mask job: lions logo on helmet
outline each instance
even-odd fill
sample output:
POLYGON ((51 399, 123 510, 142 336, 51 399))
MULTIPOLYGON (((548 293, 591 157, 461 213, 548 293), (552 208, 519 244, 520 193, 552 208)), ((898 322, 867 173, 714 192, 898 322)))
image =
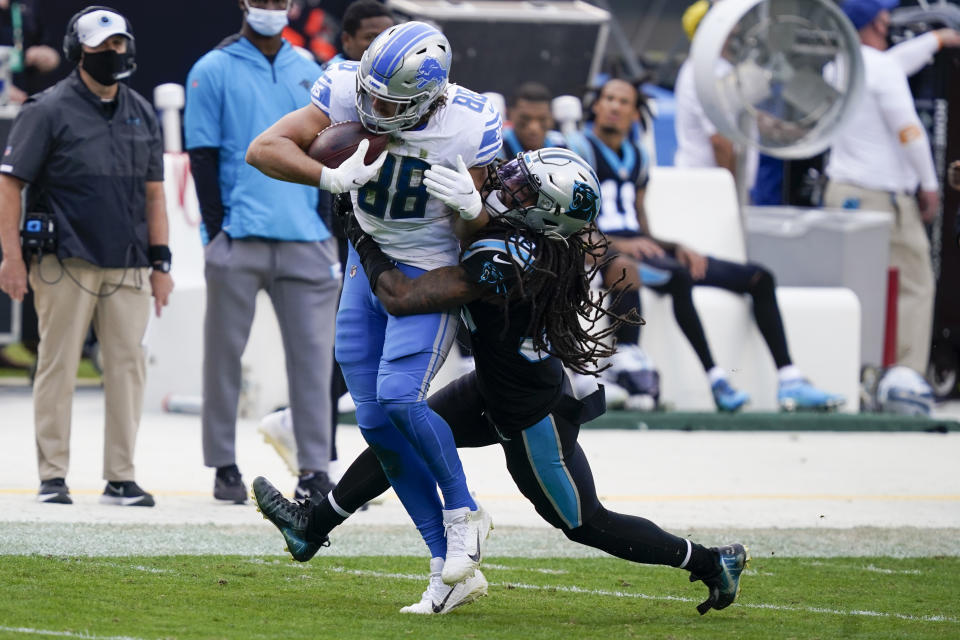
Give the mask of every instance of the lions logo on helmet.
POLYGON ((442 84, 446 81, 446 72, 440 62, 433 58, 426 58, 421 64, 416 74, 417 84, 417 88, 422 89, 433 83, 442 84))
POLYGON ((368 130, 377 133, 388 133, 408 129, 416 125, 429 111, 431 106, 446 90, 452 57, 452 50, 446 37, 435 28, 423 22, 411 21, 390 28, 377 36, 363 54, 357 73, 356 109, 360 120, 368 130))

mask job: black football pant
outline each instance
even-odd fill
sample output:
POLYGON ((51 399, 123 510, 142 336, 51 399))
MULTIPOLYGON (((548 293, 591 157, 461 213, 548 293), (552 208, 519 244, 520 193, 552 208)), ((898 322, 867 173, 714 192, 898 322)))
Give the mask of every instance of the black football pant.
MULTIPOLYGON (((509 472, 523 495, 533 504, 538 514, 572 540, 601 550, 618 557, 639 563, 678 566, 686 562, 685 569, 704 574, 713 571, 713 556, 703 547, 668 533, 646 519, 607 511, 599 502, 589 464, 577 440, 580 426, 564 417, 563 402, 553 413, 520 432, 499 433, 483 413, 483 402, 476 388, 474 371, 449 384, 429 399, 428 403, 450 426, 458 447, 480 447, 499 443, 503 448, 509 472)), ((333 491, 334 500, 342 512, 352 513, 387 490, 390 485, 374 453, 368 448, 354 461, 333 491)), ((310 521, 311 532, 323 536, 345 519, 324 500, 313 508, 310 521)))
MULTIPOLYGON (((791 364, 784 328, 775 293, 775 281, 773 275, 762 266, 751 263, 742 264, 709 257, 705 278, 693 281, 688 269, 670 254, 655 258, 644 258, 640 264, 640 274, 644 285, 661 294, 671 294, 674 315, 678 325, 695 351, 705 371, 709 371, 715 365, 700 318, 692 299, 693 286, 707 286, 720 288, 739 294, 749 294, 753 300, 753 315, 778 369, 791 364)), ((622 314, 635 307, 642 317, 639 292, 626 291, 613 311, 622 314)), ((618 343, 638 344, 640 327, 624 324, 617 334, 618 343)))

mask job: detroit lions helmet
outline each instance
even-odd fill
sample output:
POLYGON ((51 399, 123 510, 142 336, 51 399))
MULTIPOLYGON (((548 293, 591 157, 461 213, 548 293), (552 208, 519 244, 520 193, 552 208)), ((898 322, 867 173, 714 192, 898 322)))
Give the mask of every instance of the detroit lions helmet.
POLYGON ((915 415, 930 416, 934 403, 934 395, 931 387, 921 375, 908 367, 897 365, 886 371, 880 380, 877 389, 877 401, 880 408, 883 412, 905 415, 915 415))
POLYGON ((486 199, 487 207, 495 213, 541 232, 566 237, 576 233, 595 220, 599 212, 601 195, 599 181, 593 169, 577 154, 567 149, 557 148, 547 148, 534 151, 521 152, 516 158, 499 166, 496 170, 497 184, 491 185, 491 192, 486 199))
POLYGON ((452 50, 446 37, 434 27, 422 22, 413 21, 394 26, 377 36, 363 54, 357 74, 356 106, 360 120, 367 129, 375 133, 388 133, 411 128, 426 114, 436 99, 443 94, 447 86, 451 64, 452 50), (394 105, 392 114, 383 111, 390 105, 394 105))

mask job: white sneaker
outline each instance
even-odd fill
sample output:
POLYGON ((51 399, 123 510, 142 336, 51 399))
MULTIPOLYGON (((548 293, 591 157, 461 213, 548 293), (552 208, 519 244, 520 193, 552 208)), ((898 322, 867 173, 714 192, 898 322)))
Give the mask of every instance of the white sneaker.
POLYGON ((627 400, 630 398, 630 394, 621 386, 609 380, 603 380, 604 387, 605 403, 608 409, 621 409, 625 408, 627 400))
POLYGON ((338 413, 351 413, 356 410, 356 406, 350 393, 346 392, 338 399, 337 406, 338 413))
POLYGON ((269 414, 262 419, 257 430, 263 437, 265 442, 273 447, 284 462, 293 476, 299 477, 299 464, 297 458, 297 444, 294 436, 291 412, 288 408, 269 414))
MULTIPOLYGON (((632 398, 636 396, 645 396, 652 400, 655 407, 659 399, 660 391, 659 375, 652 360, 639 345, 626 343, 618 346, 616 353, 609 360, 610 366, 601 373, 605 386, 614 383, 623 389, 632 398)), ((644 399, 632 403, 625 401, 624 408, 645 410, 650 401, 644 399)))
POLYGON ((444 563, 443 558, 432 558, 431 563, 431 572, 427 590, 423 593, 420 602, 402 608, 400 612, 426 615, 447 613, 453 609, 472 602, 479 598, 487 595, 488 583, 481 571, 477 570, 473 576, 452 586, 444 584, 441 577, 442 568, 444 563))
POLYGON ((615 378, 617 373, 621 371, 631 371, 651 368, 655 368, 653 361, 639 345, 634 343, 623 343, 618 345, 615 352, 605 363, 611 365, 600 374, 604 377, 615 378))
POLYGON ((454 585, 474 575, 482 560, 482 555, 486 540, 493 525, 491 516, 478 503, 477 510, 472 511, 467 507, 451 510, 443 510, 443 517, 447 547, 447 552, 442 571, 442 581, 448 585, 454 585))

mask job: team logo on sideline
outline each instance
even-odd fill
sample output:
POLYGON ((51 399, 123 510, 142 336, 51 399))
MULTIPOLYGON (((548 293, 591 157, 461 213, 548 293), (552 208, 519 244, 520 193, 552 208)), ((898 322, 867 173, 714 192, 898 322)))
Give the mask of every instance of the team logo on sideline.
POLYGON ((351 278, 355 277, 358 271, 358 267, 356 265, 352 265, 349 272, 349 277, 351 278))
POLYGON ((583 182, 577 181, 574 184, 574 191, 569 214, 573 218, 590 222, 595 218, 598 212, 598 196, 590 186, 583 182))
POLYGON ((416 77, 418 89, 423 89, 432 83, 439 85, 445 80, 445 72, 443 67, 437 59, 428 57, 423 61, 418 69, 416 77))

